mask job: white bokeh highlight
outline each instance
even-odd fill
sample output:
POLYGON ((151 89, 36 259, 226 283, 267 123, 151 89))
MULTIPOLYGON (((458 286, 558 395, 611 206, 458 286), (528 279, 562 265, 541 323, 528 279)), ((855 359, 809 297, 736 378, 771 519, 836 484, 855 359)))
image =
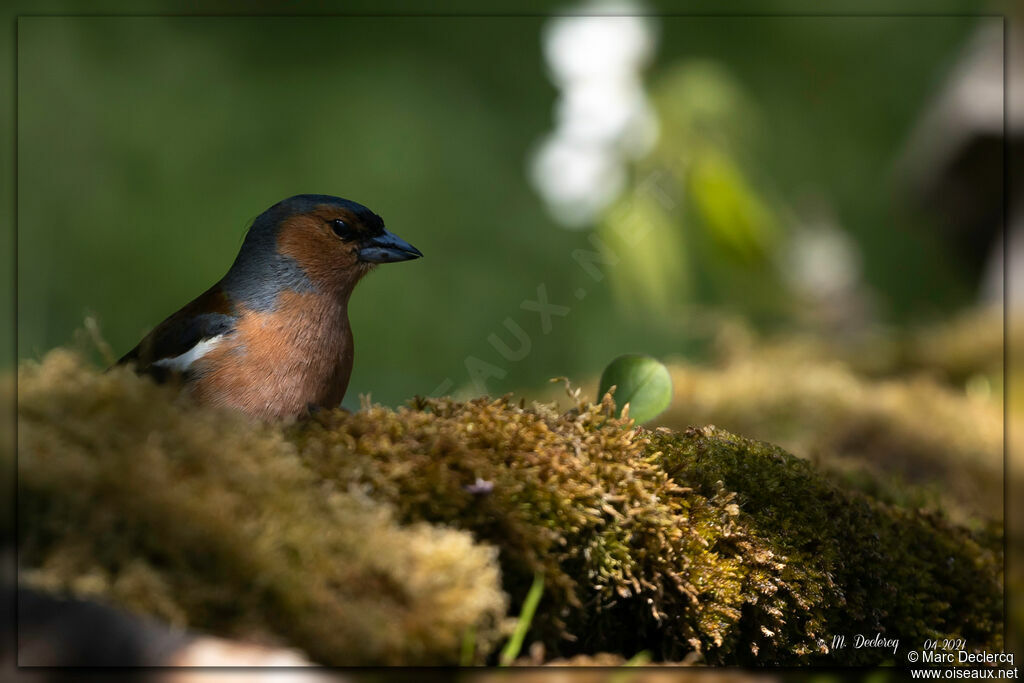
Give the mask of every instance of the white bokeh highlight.
POLYGON ((643 87, 643 72, 654 52, 656 40, 654 27, 650 19, 636 15, 640 8, 633 4, 591 3, 579 8, 580 15, 554 17, 544 26, 543 49, 552 80, 561 91, 555 106, 555 127, 539 145, 530 162, 530 178, 553 217, 566 227, 581 228, 592 223, 623 191, 626 179, 626 163, 649 152, 657 138, 657 120, 643 87))

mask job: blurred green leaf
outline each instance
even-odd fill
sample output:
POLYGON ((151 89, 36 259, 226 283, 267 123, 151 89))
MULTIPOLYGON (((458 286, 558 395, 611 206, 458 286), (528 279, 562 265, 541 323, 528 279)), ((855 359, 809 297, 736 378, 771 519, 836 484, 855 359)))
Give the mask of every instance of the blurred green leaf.
POLYGON ((689 272, 686 255, 686 237, 677 220, 668 210, 657 193, 641 183, 633 187, 622 200, 609 211, 598 226, 599 235, 609 246, 619 260, 615 269, 611 271, 611 281, 621 310, 628 312, 640 309, 659 314, 667 314, 673 305, 689 299, 689 272))
POLYGON ((670 374, 667 367, 653 357, 637 354, 628 354, 619 357, 612 361, 603 372, 600 381, 599 398, 604 396, 612 387, 616 387, 614 398, 621 414, 628 403, 630 416, 638 423, 643 423, 651 420, 668 408, 672 397, 672 384, 670 374))
POLYGON ((773 213, 748 183, 742 171, 729 156, 717 149, 705 149, 694 156, 689 181, 689 189, 695 206, 709 233, 731 258, 745 264, 756 264, 766 260, 778 236, 773 213))

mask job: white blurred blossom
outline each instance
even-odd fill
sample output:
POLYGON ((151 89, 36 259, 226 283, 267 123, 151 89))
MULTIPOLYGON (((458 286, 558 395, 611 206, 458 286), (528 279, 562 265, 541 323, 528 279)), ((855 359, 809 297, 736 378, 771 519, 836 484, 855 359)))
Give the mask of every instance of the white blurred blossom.
POLYGON ((547 23, 543 32, 544 52, 554 83, 561 89, 556 105, 554 130, 542 141, 531 162, 531 179, 556 220, 569 227, 584 227, 615 200, 625 186, 625 161, 645 155, 657 139, 657 121, 643 88, 642 72, 653 54, 655 43, 654 28, 649 18, 627 15, 640 11, 635 4, 590 3, 578 9, 582 15, 557 17, 547 23), (597 12, 616 12, 617 16, 599 16, 597 12))
POLYGON ((565 90, 556 105, 556 132, 559 136, 598 146, 616 147, 633 158, 648 152, 656 136, 656 119, 648 102, 641 83, 636 79, 623 79, 615 81, 581 83, 572 88, 565 90))
POLYGON ((616 6, 605 3, 588 3, 580 8, 580 12, 590 16, 564 16, 555 18, 546 24, 544 35, 544 53, 556 83, 567 85, 586 80, 602 80, 619 75, 628 76, 642 68, 650 58, 654 48, 649 18, 638 16, 623 16, 640 11, 633 3, 622 3, 616 6), (617 15, 608 17, 614 11, 617 15))
POLYGON ((583 226, 618 195, 624 187, 625 172, 618 160, 599 146, 573 140, 554 134, 544 141, 534 158, 532 168, 532 179, 556 220, 568 226, 583 226))
POLYGON ((840 296, 856 288, 860 284, 861 270, 860 254, 855 243, 844 231, 828 224, 824 224, 805 228, 796 232, 791 243, 788 276, 793 287, 810 298, 825 299, 840 296))
POLYGON ((791 290, 803 302, 802 317, 822 328, 845 336, 863 330, 874 316, 873 299, 864 281, 862 255, 857 243, 840 225, 836 217, 823 201, 812 199, 804 202, 805 206, 785 250, 782 271, 791 290))

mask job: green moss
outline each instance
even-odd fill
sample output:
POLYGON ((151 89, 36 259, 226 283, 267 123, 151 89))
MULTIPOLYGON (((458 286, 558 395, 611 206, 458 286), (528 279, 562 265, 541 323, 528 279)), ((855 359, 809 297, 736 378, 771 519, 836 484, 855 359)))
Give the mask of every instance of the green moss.
MULTIPOLYGON (((723 487, 735 492, 746 526, 768 541, 775 555, 786 564, 779 596, 791 604, 783 611, 787 618, 776 625, 791 643, 805 635, 885 633, 887 638, 898 637, 904 645, 924 642, 925 638, 964 637, 970 645, 998 644, 1002 620, 1000 539, 974 535, 942 518, 881 503, 861 494, 841 490, 816 473, 811 464, 770 445, 745 439, 711 428, 689 430, 683 435, 659 434, 654 438, 665 456, 660 463, 672 476, 708 494, 723 487)), ((853 665, 875 661, 875 654, 849 650, 824 660, 853 665)))
POLYGON ((546 405, 519 406, 508 400, 421 400, 397 411, 368 405, 358 412, 326 411, 305 422, 268 426, 195 405, 124 371, 97 374, 63 351, 19 372, 21 558, 37 583, 89 594, 217 634, 282 640, 327 663, 456 663, 464 633, 475 628, 477 658, 495 658, 508 597, 514 614, 538 571, 546 585, 526 642, 542 642, 547 658, 606 653, 627 658, 646 650, 658 661, 702 660, 711 663, 875 663, 887 655, 864 649, 837 658, 826 650, 831 634, 883 631, 912 643, 930 635, 963 635, 975 647, 996 647, 1000 641, 1000 559, 994 543, 932 516, 901 509, 837 487, 804 462, 777 448, 709 428, 682 432, 640 430, 614 416, 614 405, 582 403, 563 414, 546 405))

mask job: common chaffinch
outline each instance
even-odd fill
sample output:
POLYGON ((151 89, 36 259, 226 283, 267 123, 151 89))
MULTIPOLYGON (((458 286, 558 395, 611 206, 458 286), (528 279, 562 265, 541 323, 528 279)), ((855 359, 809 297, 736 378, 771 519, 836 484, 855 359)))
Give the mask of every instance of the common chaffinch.
POLYGON ((163 381, 173 376, 181 379, 200 402, 236 408, 258 419, 298 416, 311 408, 338 406, 346 391, 353 364, 353 338, 346 309, 355 284, 378 264, 421 258, 422 252, 385 229, 383 219, 362 205, 336 196, 306 194, 294 196, 275 204, 255 219, 231 268, 219 282, 161 323, 117 363, 133 363, 137 370, 163 381))

